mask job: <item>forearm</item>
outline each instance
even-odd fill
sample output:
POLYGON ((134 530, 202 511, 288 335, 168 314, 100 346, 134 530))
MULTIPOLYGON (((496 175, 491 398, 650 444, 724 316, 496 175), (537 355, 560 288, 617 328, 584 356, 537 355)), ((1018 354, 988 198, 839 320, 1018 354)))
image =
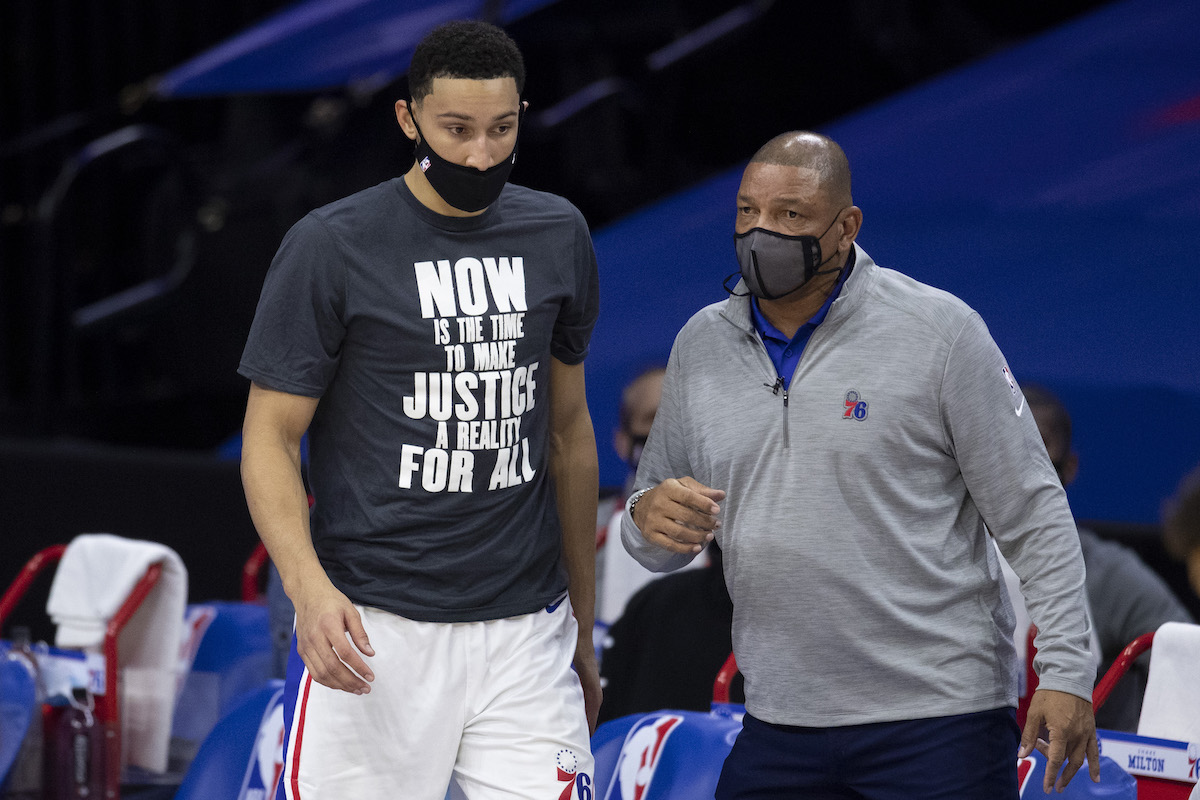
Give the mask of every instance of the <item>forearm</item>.
POLYGON ((590 636, 595 614, 595 530, 599 488, 596 443, 590 414, 577 414, 567 428, 552 434, 551 472, 555 481, 557 508, 562 528, 562 550, 569 581, 570 600, 582 634, 590 636))
POLYGON ((1090 700, 1099 654, 1091 652, 1091 624, 1087 608, 1084 565, 1074 524, 1060 490, 1055 487, 1024 491, 1030 509, 1027 520, 1015 519, 997 525, 993 532, 1017 532, 998 542, 1005 557, 1021 580, 1021 591, 1032 621, 1038 628, 1034 665, 1043 688, 1066 692, 1090 700))
POLYGON ((301 476, 299 442, 291 443, 266 432, 247 432, 243 441, 241 476, 251 518, 281 577, 286 594, 294 599, 299 587, 327 580, 313 547, 308 522, 308 498, 301 476))
POLYGON ((1025 398, 1009 382, 998 379, 1004 359, 977 314, 969 317, 948 355, 941 390, 942 422, 967 491, 1004 556, 1021 580, 1021 591, 1031 617, 1038 630, 1035 665, 1043 687, 1090 698, 1097 662, 1090 650, 1091 627, 1086 609, 1083 559, 1073 516, 1033 417, 1027 410, 1025 398))
MULTIPOLYGON (((1005 515, 994 511, 988 524, 1004 556, 1021 580, 1021 591, 1032 622, 1038 629, 1034 666, 1043 688, 1065 692, 1090 700, 1100 654, 1093 651, 1092 618, 1088 611, 1084 562, 1074 522, 1062 491, 1056 483, 1038 482, 1031 467, 1023 471, 1014 469, 1010 478, 1002 484, 1012 487, 1011 491, 1024 499, 1025 507, 1005 515)), ((1037 471, 1052 475, 1049 465, 1040 465, 1037 471)))

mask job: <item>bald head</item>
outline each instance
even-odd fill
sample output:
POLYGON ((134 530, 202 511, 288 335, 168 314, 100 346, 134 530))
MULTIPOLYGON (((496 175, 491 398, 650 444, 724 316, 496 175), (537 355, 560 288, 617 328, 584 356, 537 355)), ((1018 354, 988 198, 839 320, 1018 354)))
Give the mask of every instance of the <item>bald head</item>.
POLYGON ((750 163, 762 163, 810 169, 817 173, 822 191, 826 193, 835 206, 844 207, 852 205, 850 170, 847 157, 841 147, 831 139, 820 134, 806 131, 793 131, 776 136, 761 147, 750 160, 750 163))

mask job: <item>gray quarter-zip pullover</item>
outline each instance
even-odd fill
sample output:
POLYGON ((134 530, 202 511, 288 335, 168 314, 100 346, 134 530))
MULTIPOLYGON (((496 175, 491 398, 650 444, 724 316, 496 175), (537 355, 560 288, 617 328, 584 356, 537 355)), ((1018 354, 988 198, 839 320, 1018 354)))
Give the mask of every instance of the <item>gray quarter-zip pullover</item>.
MULTIPOLYGON (((750 713, 767 722, 804 726, 833 726, 952 715, 1016 705, 1016 669, 1012 613, 988 530, 1020 578, 1031 617, 1040 630, 1036 663, 1041 686, 1090 698, 1096 668, 1084 600, 1084 568, 1071 511, 1020 390, 980 317, 958 298, 876 264, 857 246, 855 268, 824 322, 814 332, 786 393, 775 390, 776 372, 751 322, 748 297, 734 297, 702 309, 682 328, 671 351, 661 404, 636 477, 640 488, 685 475, 725 492, 717 535, 734 610, 733 639, 750 713)), ((621 531, 624 545, 642 564, 655 571, 673 570, 690 559, 647 543, 626 512, 621 531)))

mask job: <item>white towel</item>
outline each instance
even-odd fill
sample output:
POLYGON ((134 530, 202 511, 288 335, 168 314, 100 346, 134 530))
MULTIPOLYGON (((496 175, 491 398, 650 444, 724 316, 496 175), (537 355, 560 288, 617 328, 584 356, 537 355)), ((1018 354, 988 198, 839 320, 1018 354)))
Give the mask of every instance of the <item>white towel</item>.
POLYGON ((1174 622, 1167 622, 1157 630, 1152 646, 1149 672, 1138 729, 1138 735, 1200 744, 1200 625, 1174 622))
POLYGON ((107 624, 151 565, 162 564, 162 576, 123 630, 118 643, 123 763, 158 773, 166 772, 175 693, 180 638, 187 597, 187 573, 181 559, 171 548, 158 543, 132 540, 107 534, 83 534, 71 541, 57 567, 46 607, 57 627, 56 645, 94 651, 101 649, 107 624))

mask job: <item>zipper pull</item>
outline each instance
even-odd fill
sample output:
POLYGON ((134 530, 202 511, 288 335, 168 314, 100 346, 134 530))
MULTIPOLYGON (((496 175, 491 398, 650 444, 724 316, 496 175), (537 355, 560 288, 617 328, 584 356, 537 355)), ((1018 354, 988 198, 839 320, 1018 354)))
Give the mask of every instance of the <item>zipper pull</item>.
MULTIPOLYGON (((764 386, 772 390, 772 394, 777 396, 783 388, 783 381, 782 377, 777 377, 775 384, 763 383, 764 386)), ((786 390, 784 390, 785 402, 786 400, 786 390)))

